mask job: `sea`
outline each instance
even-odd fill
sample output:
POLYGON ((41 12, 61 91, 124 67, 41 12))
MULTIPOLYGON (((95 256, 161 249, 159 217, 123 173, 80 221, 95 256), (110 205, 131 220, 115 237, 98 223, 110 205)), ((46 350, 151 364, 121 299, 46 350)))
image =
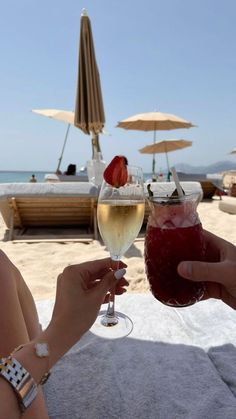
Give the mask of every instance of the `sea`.
POLYGON ((50 173, 50 171, 45 172, 43 171, 34 171, 36 172, 28 171, 0 171, 0 183, 24 183, 29 182, 30 178, 31 178, 32 174, 34 174, 38 182, 44 182, 44 177, 46 173, 50 173))
MULTIPOLYGON (((37 182, 44 182, 44 180, 45 174, 52 173, 54 172, 52 171, 33 171, 35 172, 29 171, 0 171, 0 183, 24 183, 29 182, 32 175, 33 174, 34 174, 37 180, 37 182)), ((151 178, 152 177, 151 173, 144 173, 144 179, 146 180, 151 178)))

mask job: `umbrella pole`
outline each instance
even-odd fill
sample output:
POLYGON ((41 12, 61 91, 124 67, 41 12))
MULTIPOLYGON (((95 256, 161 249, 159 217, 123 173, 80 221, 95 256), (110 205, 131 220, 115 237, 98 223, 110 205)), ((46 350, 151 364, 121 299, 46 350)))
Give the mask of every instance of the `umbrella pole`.
MULTIPOLYGON (((156 165, 155 154, 153 154, 152 167, 152 175, 154 181, 156 178, 155 167, 156 165)), ((156 142, 156 130, 154 130, 153 144, 157 143, 156 142)))
POLYGON ((58 165, 56 171, 57 172, 59 172, 60 167, 64 151, 68 136, 70 127, 70 124, 68 124, 64 141, 61 154, 58 161, 58 165))
POLYGON ((168 154, 166 151, 166 158, 167 166, 168 174, 170 172, 170 168, 169 163, 168 154))
POLYGON ((152 172, 153 180, 155 177, 155 167, 156 163, 155 158, 155 154, 153 154, 152 167, 152 172))
POLYGON ((99 138, 98 134, 94 133, 92 135, 92 159, 98 160, 96 159, 100 158, 102 160, 103 157, 102 156, 99 140, 99 138))

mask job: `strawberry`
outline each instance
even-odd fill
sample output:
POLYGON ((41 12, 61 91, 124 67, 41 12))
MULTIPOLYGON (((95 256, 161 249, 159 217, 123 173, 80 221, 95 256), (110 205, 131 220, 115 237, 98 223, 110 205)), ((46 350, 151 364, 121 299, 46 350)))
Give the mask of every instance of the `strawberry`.
POLYGON ((106 168, 104 172, 103 176, 106 182, 112 186, 118 188, 125 185, 127 183, 128 177, 127 165, 123 156, 115 156, 108 166, 106 168))

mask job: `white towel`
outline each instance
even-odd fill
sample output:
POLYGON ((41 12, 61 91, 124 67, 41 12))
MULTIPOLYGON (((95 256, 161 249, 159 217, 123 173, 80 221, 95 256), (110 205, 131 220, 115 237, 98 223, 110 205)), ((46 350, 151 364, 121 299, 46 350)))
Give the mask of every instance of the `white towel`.
MULTIPOLYGON (((100 338, 89 332, 63 358, 53 369, 53 373, 45 387, 46 399, 51 419, 183 419, 236 419, 236 312, 217 300, 205 301, 185 309, 175 309, 163 306, 149 294, 128 294, 117 298, 117 308, 126 313, 133 319, 134 329, 129 337, 118 340, 108 340, 100 338)), ((46 314, 50 318, 52 302, 42 302, 38 304, 39 312, 45 313, 41 320, 46 325, 46 314)))

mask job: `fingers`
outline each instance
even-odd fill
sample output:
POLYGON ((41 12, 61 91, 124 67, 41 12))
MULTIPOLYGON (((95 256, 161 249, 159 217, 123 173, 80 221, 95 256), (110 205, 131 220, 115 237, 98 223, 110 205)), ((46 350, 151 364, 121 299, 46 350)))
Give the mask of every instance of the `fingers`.
POLYGON ((231 263, 227 261, 215 263, 202 262, 190 261, 184 261, 179 264, 177 269, 179 274, 183 277, 190 280, 195 281, 200 281, 215 282, 227 285, 231 283, 231 281, 235 282, 235 266, 231 266, 231 263), (227 271, 227 277, 225 276, 227 271))
MULTIPOLYGON (((96 287, 93 288, 92 292, 98 293, 103 296, 104 299, 108 291, 109 290, 115 286, 121 280, 123 280, 123 276, 125 275, 126 271, 124 268, 118 269, 120 270, 114 271, 110 270, 97 284, 96 287)), ((123 284, 125 280, 126 281, 124 278, 123 284)))
MULTIPOLYGON (((97 281, 104 277, 105 274, 111 271, 111 258, 105 258, 99 260, 87 262, 75 265, 70 265, 65 268, 63 272, 63 276, 72 278, 76 280, 80 278, 80 282, 82 289, 86 290, 87 289, 92 288, 97 281)), ((127 265, 121 261, 119 263, 119 267, 124 269, 127 265)))
POLYGON ((105 297, 103 303, 107 303, 109 302, 111 293, 117 295, 121 295, 125 293, 127 291, 125 287, 129 286, 129 282, 123 277, 119 280, 115 281, 115 283, 108 291, 108 292, 105 297))
MULTIPOLYGON (((112 258, 103 258, 105 259, 101 259, 94 261, 91 262, 91 261, 80 264, 80 269, 83 270, 83 269, 90 272, 91 275, 97 275, 99 271, 100 272, 105 269, 109 269, 113 267, 113 265, 111 259, 112 258)), ((124 263, 125 262, 120 261, 119 262, 119 268, 124 268, 128 266, 124 263)), ((117 269, 117 264, 114 266, 116 266, 115 269, 117 269)))

